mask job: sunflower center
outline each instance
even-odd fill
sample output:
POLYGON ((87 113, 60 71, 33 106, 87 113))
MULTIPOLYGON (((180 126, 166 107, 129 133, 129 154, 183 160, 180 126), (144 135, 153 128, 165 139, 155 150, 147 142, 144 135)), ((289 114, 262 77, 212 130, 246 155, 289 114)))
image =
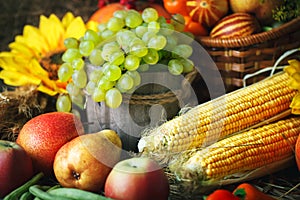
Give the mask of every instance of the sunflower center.
POLYGON ((52 80, 58 80, 58 77, 57 72, 61 64, 63 64, 63 62, 61 58, 64 51, 60 50, 62 51, 52 52, 50 52, 46 55, 40 60, 40 64, 48 73, 49 78, 52 80))

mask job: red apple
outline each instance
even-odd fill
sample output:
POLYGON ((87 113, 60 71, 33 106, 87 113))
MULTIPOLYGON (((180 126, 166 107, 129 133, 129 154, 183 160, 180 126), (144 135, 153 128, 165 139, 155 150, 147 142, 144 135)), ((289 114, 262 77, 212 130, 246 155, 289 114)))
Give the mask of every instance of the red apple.
POLYGON ((168 199, 170 189, 168 179, 165 174, 163 169, 159 165, 157 162, 149 158, 135 157, 137 158, 131 158, 118 162, 114 167, 108 176, 106 181, 104 190, 105 192, 105 196, 115 199, 122 200, 142 200, 140 199, 147 200, 164 200, 168 199))
POLYGON ((33 163, 34 172, 43 172, 47 176, 54 176, 53 168, 53 164, 55 156, 58 150, 66 143, 79 135, 84 134, 84 129, 80 119, 71 113, 59 112, 51 112, 36 116, 24 124, 18 135, 16 142, 22 147, 23 147, 32 159, 33 163))
POLYGON ((33 172, 32 161, 31 159, 24 150, 24 149, 14 142, 4 140, 0 140, 0 199, 6 195, 10 192, 23 184, 27 181, 33 176, 33 172))

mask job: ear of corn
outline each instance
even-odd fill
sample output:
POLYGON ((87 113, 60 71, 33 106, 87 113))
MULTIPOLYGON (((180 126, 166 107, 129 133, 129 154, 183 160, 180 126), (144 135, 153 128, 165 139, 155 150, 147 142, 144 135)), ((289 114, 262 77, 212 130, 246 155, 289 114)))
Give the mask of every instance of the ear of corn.
POLYGON ((278 74, 244 88, 237 90, 205 103, 197 106, 193 108, 188 112, 167 122, 156 128, 146 135, 141 138, 138 144, 139 151, 144 155, 156 157, 157 159, 167 161, 175 154, 182 151, 195 148, 207 146, 231 134, 252 126, 271 117, 289 109, 292 97, 296 94, 297 91, 287 86, 287 82, 290 77, 285 73, 278 73, 278 74))
POLYGON ((185 179, 198 182, 201 185, 210 185, 218 183, 219 185, 224 180, 234 177, 245 176, 243 173, 250 172, 261 167, 265 174, 270 173, 267 168, 269 164, 287 159, 294 155, 294 147, 299 134, 300 134, 300 117, 294 117, 269 124, 261 127, 237 134, 219 141, 207 147, 200 150, 188 151, 178 156, 169 166, 170 170, 180 179, 185 179))

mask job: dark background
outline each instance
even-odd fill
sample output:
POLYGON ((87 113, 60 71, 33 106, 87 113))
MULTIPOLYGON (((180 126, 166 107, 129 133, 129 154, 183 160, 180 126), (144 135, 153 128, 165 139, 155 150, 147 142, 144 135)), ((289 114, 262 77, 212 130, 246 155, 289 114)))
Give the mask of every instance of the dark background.
MULTIPOLYGON (((89 18, 98 8, 98 0, 67 0, 63 1, 55 0, 0 0, 0 51, 9 51, 9 43, 13 42, 16 35, 22 35, 24 25, 32 25, 38 27, 40 15, 44 15, 47 17, 53 13, 57 15, 60 19, 70 10, 75 16, 81 16, 86 23, 89 18)), ((9 89, 11 88, 7 86, 3 86, 3 82, 4 81, 0 80, 0 93, 4 88, 9 89)))
POLYGON ((86 21, 97 8, 98 0, 64 0, 66 1, 52 0, 0 0, 0 51, 8 50, 8 44, 14 41, 15 36, 22 33, 24 25, 29 25, 38 26, 39 20, 40 15, 45 15, 47 18, 51 13, 55 14, 61 19, 66 12, 70 11, 76 16, 80 16, 86 21))

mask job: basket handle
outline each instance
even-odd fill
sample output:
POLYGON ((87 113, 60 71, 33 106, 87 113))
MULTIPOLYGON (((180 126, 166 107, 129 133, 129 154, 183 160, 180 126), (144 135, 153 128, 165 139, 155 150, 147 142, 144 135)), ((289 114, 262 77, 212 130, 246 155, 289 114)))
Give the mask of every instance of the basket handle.
POLYGON ((251 78, 265 72, 270 71, 270 76, 273 76, 277 68, 278 69, 282 69, 285 67, 283 66, 278 66, 281 61, 287 57, 298 51, 300 51, 300 46, 299 48, 293 49, 287 51, 278 58, 275 63, 274 66, 270 67, 267 67, 257 71, 251 74, 246 74, 243 79, 243 87, 246 87, 247 85, 247 79, 251 78))

